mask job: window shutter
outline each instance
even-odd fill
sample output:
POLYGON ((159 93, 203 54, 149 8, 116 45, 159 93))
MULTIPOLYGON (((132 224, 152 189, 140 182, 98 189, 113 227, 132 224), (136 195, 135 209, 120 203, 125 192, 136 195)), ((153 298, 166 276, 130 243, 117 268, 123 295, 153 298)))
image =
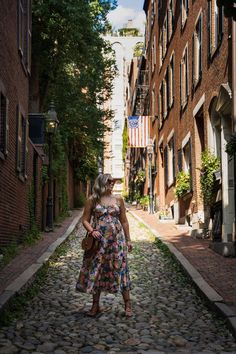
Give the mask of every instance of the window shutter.
POLYGON ((188 54, 188 48, 186 48, 185 57, 186 74, 186 96, 185 98, 187 102, 187 97, 189 94, 189 69, 188 54))
POLYGON ((174 86, 175 80, 175 73, 174 64, 175 66, 174 61, 175 57, 173 53, 172 62, 172 79, 171 77, 172 83, 172 104, 174 101, 174 97, 175 91, 174 87, 176 86, 174 86))
POLYGON ((168 146, 166 146, 164 150, 164 165, 165 181, 165 185, 167 188, 168 184, 168 146))
POLYGON ((211 1, 208 1, 208 19, 207 23, 208 35, 208 54, 210 57, 211 53, 211 47, 212 37, 211 26, 212 28, 211 21, 212 23, 211 18, 211 1))
POLYGON ((173 166, 173 178, 175 182, 176 175, 175 160, 175 134, 174 134, 172 139, 173 141, 173 146, 172 144, 173 148, 173 162, 172 160, 173 166))
POLYGON ((218 37, 218 41, 219 43, 222 39, 223 35, 223 18, 224 20, 223 11, 223 7, 221 7, 223 6, 219 7, 219 30, 218 37))
POLYGON ((25 135, 24 133, 25 137, 24 148, 25 148, 24 153, 24 177, 27 178, 27 169, 28 153, 28 144, 29 128, 29 122, 27 118, 25 121, 24 127, 25 125, 25 135))
POLYGON ((158 106, 159 114, 159 128, 161 128, 162 124, 162 100, 161 93, 161 89, 160 87, 158 99, 159 99, 158 105, 159 107, 158 106))
POLYGON ((182 170, 182 149, 179 149, 178 152, 178 172, 181 172, 182 170))
POLYGON ((193 86, 195 86, 196 79, 195 70, 195 37, 193 33, 192 40, 192 78, 193 86))
POLYGON ((181 60, 180 67, 180 101, 182 107, 183 96, 182 91, 182 62, 181 60))
POLYGON ((203 16, 201 13, 200 17, 199 22, 200 20, 199 27, 199 77, 203 76, 202 75, 202 68, 203 70, 202 65, 203 61, 202 54, 202 41, 203 25, 203 16))
MULTIPOLYGON (((200 57, 200 52, 199 37, 199 33, 195 31, 194 34, 194 44, 195 60, 195 64, 194 68, 195 70, 195 83, 196 85, 199 79, 199 75, 200 57)), ((196 29, 199 30, 199 28, 196 29)))
POLYGON ((23 56, 24 46, 24 11, 22 0, 18 0, 18 49, 19 49, 22 56, 23 56))
POLYGON ((156 36, 154 36, 154 65, 156 65, 156 36))
POLYGON ((21 156, 22 142, 21 121, 21 115, 20 110, 18 105, 17 107, 17 145, 16 164, 16 168, 18 172, 21 172, 21 156))
POLYGON ((8 154, 9 138, 9 117, 8 113, 9 105, 9 101, 6 97, 5 117, 5 121, 4 134, 5 132, 4 137, 4 154, 6 155, 8 154))
POLYGON ((191 143, 192 145, 191 139, 190 137, 189 142, 189 166, 190 182, 190 190, 194 189, 193 188, 193 183, 192 178, 193 180, 192 171, 192 148, 191 143))

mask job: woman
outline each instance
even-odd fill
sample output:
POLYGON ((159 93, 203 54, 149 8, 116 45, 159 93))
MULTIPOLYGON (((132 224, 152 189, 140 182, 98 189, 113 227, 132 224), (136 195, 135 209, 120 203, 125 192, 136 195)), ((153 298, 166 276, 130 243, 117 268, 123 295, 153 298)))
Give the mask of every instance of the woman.
POLYGON ((127 261, 127 250, 130 252, 132 248, 127 217, 123 199, 112 194, 114 182, 110 174, 100 174, 97 178, 94 185, 92 196, 87 200, 82 218, 83 227, 96 239, 100 240, 100 247, 93 257, 89 259, 84 256, 83 263, 80 273, 79 279, 76 287, 78 291, 82 291, 93 295, 93 303, 88 315, 95 316, 100 312, 99 302, 101 291, 112 293, 116 293, 120 290, 122 293, 125 305, 125 313, 128 317, 132 316, 130 296, 130 290, 131 286, 127 261))

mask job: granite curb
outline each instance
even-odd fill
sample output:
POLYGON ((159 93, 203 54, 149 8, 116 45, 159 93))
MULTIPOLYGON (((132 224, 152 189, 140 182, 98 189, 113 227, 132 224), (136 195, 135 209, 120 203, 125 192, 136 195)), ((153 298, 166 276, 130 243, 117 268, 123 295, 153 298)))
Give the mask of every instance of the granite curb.
POLYGON ((30 284, 37 273, 49 260, 52 256, 57 248, 66 240, 75 229, 81 218, 82 212, 74 218, 70 225, 64 233, 64 234, 51 244, 44 253, 40 255, 38 259, 32 264, 23 272, 10 284, 5 289, 0 296, 0 314, 5 309, 8 303, 12 300, 15 295, 26 289, 29 284, 30 284))
POLYGON ((235 311, 228 306, 224 301, 224 300, 204 279, 201 275, 192 265, 187 259, 172 243, 167 241, 163 239, 161 235, 147 223, 133 212, 129 210, 129 214, 130 214, 140 222, 146 226, 154 235, 158 239, 167 246, 169 250, 191 279, 196 287, 207 301, 211 308, 226 319, 227 324, 230 330, 236 339, 236 315, 235 311))

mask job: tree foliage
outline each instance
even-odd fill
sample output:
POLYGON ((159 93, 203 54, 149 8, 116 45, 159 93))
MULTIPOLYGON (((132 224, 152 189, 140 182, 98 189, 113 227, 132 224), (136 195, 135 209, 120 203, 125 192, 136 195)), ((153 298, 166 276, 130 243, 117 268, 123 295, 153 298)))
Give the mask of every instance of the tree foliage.
POLYGON ((96 0, 92 1, 82 0, 34 0, 33 5, 32 23, 33 27, 32 54, 32 87, 37 81, 39 88, 37 99, 39 111, 46 111, 50 101, 54 100, 60 123, 60 132, 66 153, 76 170, 81 170, 76 174, 84 180, 94 174, 97 156, 101 154, 103 146, 102 141, 103 135, 106 128, 105 119, 112 119, 112 112, 103 105, 112 93, 112 84, 115 74, 115 64, 110 45, 105 41, 103 35, 106 31, 108 23, 106 19, 107 13, 117 4, 113 0, 96 0))

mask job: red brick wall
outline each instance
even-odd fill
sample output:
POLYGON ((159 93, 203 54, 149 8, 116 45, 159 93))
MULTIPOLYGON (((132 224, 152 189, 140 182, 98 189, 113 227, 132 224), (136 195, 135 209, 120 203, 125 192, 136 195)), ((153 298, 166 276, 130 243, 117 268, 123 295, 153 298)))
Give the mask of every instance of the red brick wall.
MULTIPOLYGON (((203 105, 204 133, 205 146, 207 146, 207 140, 208 112, 212 97, 218 92, 221 84, 229 81, 230 66, 231 66, 229 54, 229 35, 231 30, 228 19, 224 19, 224 33, 222 42, 212 61, 208 61, 208 45, 207 8, 208 2, 204 0, 196 0, 190 3, 190 8, 186 24, 183 32, 181 29, 180 1, 175 1, 175 25, 174 34, 167 48, 167 53, 161 68, 159 64, 158 45, 159 29, 159 25, 162 27, 163 13, 158 21, 158 15, 156 15, 154 25, 150 35, 152 39, 155 32, 157 39, 157 63, 154 74, 150 78, 150 93, 155 82, 156 89, 156 97, 158 97, 159 87, 167 67, 169 64, 171 55, 174 50, 175 56, 174 70, 175 72, 174 97, 174 105, 168 114, 160 131, 159 132, 157 121, 152 125, 152 136, 157 136, 157 142, 163 137, 163 146, 165 147, 167 143, 167 138, 174 127, 176 140, 175 145, 175 153, 176 169, 178 160, 177 151, 181 146, 182 141, 189 131, 193 139, 192 140, 192 160, 193 182, 193 199, 196 203, 194 209, 196 211, 201 203, 199 196, 199 176, 196 178, 196 168, 199 167, 199 156, 194 152, 199 150, 196 145, 201 143, 195 138, 196 132, 195 118, 193 116, 193 111, 200 98, 205 94, 205 101, 203 105), (203 70, 201 83, 192 95, 192 36, 194 31, 195 25, 200 9, 202 9, 203 17, 203 70), (186 110, 181 115, 180 102, 180 63, 185 46, 188 41, 189 63, 189 77, 190 93, 186 110)), ((173 187, 166 190, 163 187, 163 182, 164 174, 160 156, 159 154, 158 165, 158 174, 155 189, 160 198, 162 206, 169 204, 174 198, 173 187)), ((147 49, 147 54, 150 62, 150 51, 152 46, 150 43, 147 49)), ((164 10, 166 10, 165 2, 161 2, 164 4, 164 10)))
MULTIPOLYGON (((5 89, 6 95, 9 101, 9 152, 5 160, 0 159, 0 245, 7 244, 14 240, 19 242, 23 234, 29 227, 29 219, 28 196, 29 187, 32 181, 33 171, 33 154, 34 148, 28 140, 28 148, 29 150, 27 164, 27 180, 23 182, 19 178, 16 171, 16 137, 17 131, 16 108, 19 103, 23 112, 27 117, 28 113, 28 77, 22 65, 20 55, 18 54, 17 37, 17 1, 1 1, 0 41, 0 46, 1 50, 0 59, 0 80, 5 89)), ((37 181, 38 190, 37 209, 37 220, 40 224, 41 216, 41 204, 40 177, 37 181)), ((41 166, 41 161, 39 157, 38 164, 38 176, 40 176, 41 166)))

